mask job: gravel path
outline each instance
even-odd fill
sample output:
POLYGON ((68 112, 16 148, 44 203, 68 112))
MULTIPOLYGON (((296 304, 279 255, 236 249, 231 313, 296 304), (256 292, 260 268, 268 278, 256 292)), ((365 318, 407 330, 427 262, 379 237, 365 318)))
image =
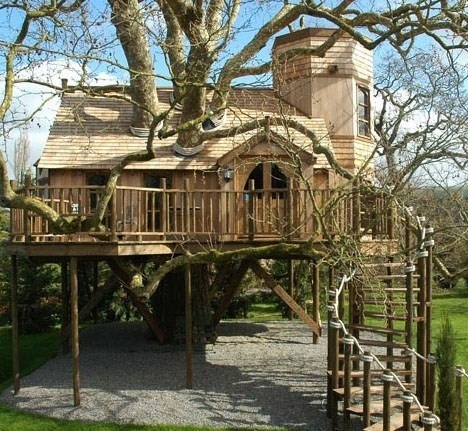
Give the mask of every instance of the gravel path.
POLYGON ((82 393, 80 407, 73 407, 71 372, 71 355, 59 355, 32 374, 22 379, 20 393, 14 397, 10 388, 0 396, 0 401, 14 407, 49 416, 71 419, 125 423, 140 423, 191 424, 214 427, 283 427, 291 429, 326 430, 330 426, 322 405, 326 393, 326 340, 322 339, 319 345, 313 345, 311 332, 304 324, 297 322, 254 323, 226 322, 221 324, 217 344, 195 348, 193 390, 185 390, 185 353, 183 347, 159 346, 151 340, 143 322, 97 325, 83 330, 80 335, 81 351, 80 362, 82 393))

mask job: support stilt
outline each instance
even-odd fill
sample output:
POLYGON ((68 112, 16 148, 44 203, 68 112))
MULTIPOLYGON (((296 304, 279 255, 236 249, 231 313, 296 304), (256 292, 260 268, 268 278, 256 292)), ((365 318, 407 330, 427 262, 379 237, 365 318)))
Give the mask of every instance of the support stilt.
MULTIPOLYGON (((294 284, 294 262, 291 258, 288 261, 288 274, 289 278, 288 289, 288 294, 292 297, 290 298, 294 298, 295 287, 294 284)), ((288 316, 289 320, 293 320, 294 316, 294 314, 293 310, 289 308, 288 312, 288 316)))
POLYGON ((80 406, 80 381, 79 358, 79 326, 78 303, 78 286, 77 263, 77 258, 73 256, 70 260, 70 285, 71 307, 72 338, 73 369, 73 384, 74 406, 80 406))
POLYGON ((192 297, 191 274, 191 269, 189 263, 185 267, 185 324, 186 362, 186 389, 192 389, 193 385, 193 361, 192 338, 192 297))
POLYGON ((68 266, 67 262, 63 262, 61 266, 61 291, 62 303, 61 326, 61 335, 62 351, 65 355, 70 352, 70 310, 70 298, 69 283, 68 266))
POLYGON ((11 259, 11 302, 12 324, 12 351, 14 392, 15 396, 19 392, 20 388, 19 361, 19 331, 17 291, 18 285, 18 277, 17 256, 12 254, 11 259))
MULTIPOLYGON (((320 306, 320 270, 318 264, 314 262, 312 265, 312 298, 313 304, 312 315, 312 319, 319 324, 321 329, 320 306)), ((313 336, 313 343, 318 345, 319 340, 319 336, 314 333, 313 336)))

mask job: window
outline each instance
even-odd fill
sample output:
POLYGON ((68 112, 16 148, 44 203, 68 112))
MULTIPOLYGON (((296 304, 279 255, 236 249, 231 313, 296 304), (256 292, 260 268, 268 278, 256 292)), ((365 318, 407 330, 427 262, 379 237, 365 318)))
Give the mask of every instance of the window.
POLYGON ((363 87, 358 87, 358 135, 370 137, 370 93, 368 89, 363 87))
MULTIPOLYGON (((87 185, 94 186, 106 186, 108 178, 108 173, 91 173, 93 174, 88 174, 87 179, 87 185)), ((96 209, 99 197, 99 190, 95 189, 89 189, 89 208, 92 212, 96 209)))

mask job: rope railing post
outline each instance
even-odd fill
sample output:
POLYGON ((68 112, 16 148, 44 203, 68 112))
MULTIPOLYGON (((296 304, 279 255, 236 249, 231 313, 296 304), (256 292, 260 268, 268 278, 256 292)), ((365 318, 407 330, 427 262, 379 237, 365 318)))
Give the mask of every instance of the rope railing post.
POLYGON ((436 368, 437 360, 434 354, 429 354, 427 358, 428 368, 427 372, 427 376, 426 403, 430 411, 434 411, 435 407, 436 380, 436 368))
POLYGON ((370 402, 371 388, 371 366, 374 359, 371 355, 370 351, 365 351, 363 355, 362 354, 360 358, 363 363, 363 424, 363 428, 370 426, 371 422, 370 402))
MULTIPOLYGON (((428 256, 428 251, 422 249, 417 253, 418 265, 418 272, 419 276, 418 281, 418 286, 419 290, 418 295, 418 317, 419 319, 417 323, 417 351, 421 356, 426 357, 427 355, 427 332, 426 299, 426 260, 428 256)), ((416 386, 416 393, 420 401, 424 404, 426 401, 426 395, 427 369, 426 362, 418 358, 417 363, 416 386)), ((421 229, 421 242, 424 240, 425 230, 421 229)), ((421 217, 419 217, 420 221, 425 220, 421 217)))
POLYGON ((413 396, 411 392, 409 391, 405 391, 402 396, 403 406, 403 431, 412 431, 411 421, 411 407, 413 400, 413 396))
POLYGON ((332 431, 337 430, 338 420, 338 399, 337 394, 332 390, 338 388, 339 384, 339 334, 341 327, 339 319, 335 316, 331 319, 329 330, 331 341, 331 363, 332 369, 331 374, 331 405, 332 427, 332 431))
POLYGON ((455 392, 456 399, 455 412, 456 420, 455 427, 455 431, 462 431, 462 415, 463 393, 463 387, 462 378, 466 375, 465 371, 461 365, 457 365, 455 369, 455 379, 456 377, 455 392))
POLYGON ((383 394, 383 431, 390 431, 390 411, 391 389, 391 384, 393 380, 393 375, 390 369, 386 369, 381 376, 381 381, 382 379, 384 387, 383 394))
POLYGON ((351 395, 351 370, 352 366, 351 361, 351 356, 352 350, 354 343, 354 338, 348 334, 343 337, 344 351, 344 387, 343 410, 343 430, 348 431, 350 426, 350 415, 348 409, 350 407, 351 395))
MULTIPOLYGON (((426 278, 425 281, 425 307, 426 321, 425 328, 426 344, 425 351, 427 355, 432 351, 432 333, 431 329, 432 313, 432 282, 433 276, 432 267, 434 239, 432 238, 433 234, 433 228, 428 225, 427 224, 425 229, 426 237, 424 243, 425 251, 427 254, 425 261, 426 266, 425 269, 425 274, 426 278)), ((425 399, 429 409, 434 410, 434 398, 435 388, 434 384, 435 380, 435 367, 430 361, 427 367, 426 386, 426 394, 425 399)))
MULTIPOLYGON (((410 349, 412 346, 413 322, 414 307, 413 309, 413 275, 415 268, 411 261, 408 261, 405 268, 406 281, 405 285, 406 289, 406 312, 405 331, 406 335, 405 342, 410 349)), ((405 364, 405 370, 412 372, 412 361, 407 361, 405 364)), ((408 383, 412 382, 411 381, 411 373, 407 373, 404 380, 408 383)))
POLYGON ((432 431, 434 425, 436 424, 436 420, 434 416, 431 411, 427 410, 423 413, 421 420, 421 423, 422 421, 424 431, 432 431))

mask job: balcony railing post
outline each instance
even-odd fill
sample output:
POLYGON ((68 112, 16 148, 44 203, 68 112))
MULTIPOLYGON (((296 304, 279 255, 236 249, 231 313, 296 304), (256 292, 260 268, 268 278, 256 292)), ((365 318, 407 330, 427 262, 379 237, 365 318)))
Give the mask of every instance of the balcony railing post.
POLYGON ((183 212, 185 220, 184 221, 184 229, 187 236, 190 234, 190 200, 189 185, 189 181, 188 179, 184 179, 184 201, 183 199, 184 205, 183 212))
MULTIPOLYGON (((31 219, 29 215, 29 211, 25 208, 23 211, 23 218, 24 232, 25 242, 31 242, 31 219)), ((30 185, 29 181, 27 181, 24 187, 24 193, 26 197, 29 197, 30 193, 30 185)))
POLYGON ((286 236, 289 240, 292 238, 294 225, 293 227, 293 205, 292 188, 293 186, 292 181, 294 181, 290 178, 288 178, 287 183, 287 192, 286 207, 287 227, 286 236))
POLYGON ((117 239, 117 189, 115 188, 112 195, 111 202, 111 241, 116 243, 117 239))
POLYGON ((162 190, 161 201, 161 229, 163 236, 163 240, 167 239, 166 238, 166 234, 168 225, 167 220, 168 213, 167 212, 167 193, 166 195, 167 182, 166 178, 161 178, 161 186, 162 190))
POLYGON ((353 232, 356 238, 360 237, 361 227, 361 200, 360 187, 360 183, 357 178, 353 186, 353 190, 352 197, 353 195, 352 212, 352 226, 353 232))
POLYGON ((255 197, 254 193, 255 187, 255 180, 251 179, 253 180, 249 180, 248 206, 248 226, 249 240, 253 241, 254 240, 255 232, 255 213, 254 215, 255 207, 254 201, 255 197))

